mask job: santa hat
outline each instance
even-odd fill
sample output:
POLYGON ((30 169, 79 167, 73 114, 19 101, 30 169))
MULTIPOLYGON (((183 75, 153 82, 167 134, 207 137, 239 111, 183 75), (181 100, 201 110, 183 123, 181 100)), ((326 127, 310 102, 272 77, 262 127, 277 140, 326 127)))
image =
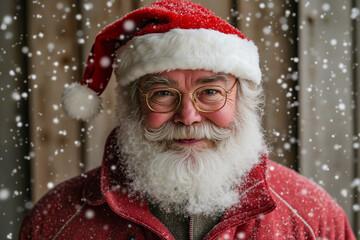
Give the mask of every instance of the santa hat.
POLYGON ((198 4, 182 0, 166 0, 156 2, 146 7, 133 11, 102 30, 97 36, 88 59, 84 75, 81 83, 74 83, 65 87, 62 96, 62 107, 69 116, 76 119, 89 120, 96 116, 101 110, 101 100, 100 95, 106 87, 114 68, 118 84, 126 85, 147 74, 156 73, 178 69, 200 69, 231 74, 242 79, 246 79, 259 84, 261 80, 258 51, 256 46, 245 35, 209 10, 198 4))

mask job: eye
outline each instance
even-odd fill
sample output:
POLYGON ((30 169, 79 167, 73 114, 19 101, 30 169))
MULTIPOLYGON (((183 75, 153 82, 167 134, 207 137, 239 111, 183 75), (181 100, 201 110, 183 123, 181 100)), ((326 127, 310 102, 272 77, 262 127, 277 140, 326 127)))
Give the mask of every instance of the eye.
POLYGON ((172 96, 173 94, 173 93, 167 90, 160 90, 156 91, 152 94, 155 96, 161 97, 162 96, 172 96))
POLYGON ((172 111, 178 107, 178 101, 181 97, 179 91, 173 88, 152 88, 146 95, 146 99, 148 106, 152 111, 160 113, 167 113, 172 111))
POLYGON ((221 103, 225 100, 226 96, 225 90, 219 86, 205 86, 200 88, 196 91, 195 98, 200 102, 198 103, 212 105, 216 104, 221 103))
POLYGON ((214 97, 218 95, 223 95, 223 89, 222 89, 219 87, 203 87, 205 88, 200 88, 196 93, 197 97, 201 98, 204 97, 208 98, 210 97, 214 97))
POLYGON ((150 90, 148 97, 149 100, 154 104, 167 105, 171 105, 175 102, 178 97, 176 90, 168 88, 162 89, 164 88, 157 88, 159 89, 154 89, 150 90))
POLYGON ((219 91, 215 89, 207 89, 203 90, 201 94, 209 95, 213 95, 219 93, 219 91))

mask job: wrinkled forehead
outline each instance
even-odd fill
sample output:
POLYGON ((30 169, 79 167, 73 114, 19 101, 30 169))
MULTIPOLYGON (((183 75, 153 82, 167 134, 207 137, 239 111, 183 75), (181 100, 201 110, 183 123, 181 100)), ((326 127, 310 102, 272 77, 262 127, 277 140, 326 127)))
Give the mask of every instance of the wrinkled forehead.
POLYGON ((231 75, 223 73, 215 73, 210 71, 200 70, 176 70, 154 74, 149 74, 144 76, 140 78, 140 82, 139 83, 141 87, 147 88, 158 85, 163 85, 173 87, 177 87, 186 84, 191 86, 195 86, 207 84, 214 84, 226 87, 228 85, 235 81, 235 77, 231 75))

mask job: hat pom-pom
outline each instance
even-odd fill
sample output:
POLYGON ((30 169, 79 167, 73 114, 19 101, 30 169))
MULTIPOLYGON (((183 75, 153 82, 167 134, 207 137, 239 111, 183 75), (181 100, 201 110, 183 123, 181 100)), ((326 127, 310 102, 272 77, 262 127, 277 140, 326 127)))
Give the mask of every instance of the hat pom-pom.
POLYGON ((100 96, 96 92, 89 88, 85 85, 82 85, 78 83, 73 83, 65 87, 62 93, 62 107, 66 114, 70 117, 74 119, 80 119, 85 121, 90 120, 97 116, 100 112, 102 108, 102 100, 100 96))

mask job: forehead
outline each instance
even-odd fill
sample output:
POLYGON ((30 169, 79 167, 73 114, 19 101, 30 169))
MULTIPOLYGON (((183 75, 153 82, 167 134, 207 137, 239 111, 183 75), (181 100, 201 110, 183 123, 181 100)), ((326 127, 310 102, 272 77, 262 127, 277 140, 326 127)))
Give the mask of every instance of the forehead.
POLYGON ((184 70, 178 69, 176 70, 168 71, 160 73, 154 74, 153 73, 154 76, 165 77, 176 80, 177 79, 182 78, 186 78, 195 79, 209 77, 221 74, 225 74, 223 73, 215 73, 211 71, 203 70, 184 70))
POLYGON ((216 73, 211 71, 203 70, 174 70, 148 75, 141 78, 141 85, 151 86, 153 84, 166 84, 174 86, 178 86, 183 84, 187 85, 189 84, 193 85, 205 83, 218 80, 221 80, 225 82, 229 82, 227 81, 236 78, 234 76, 223 73, 216 73))

